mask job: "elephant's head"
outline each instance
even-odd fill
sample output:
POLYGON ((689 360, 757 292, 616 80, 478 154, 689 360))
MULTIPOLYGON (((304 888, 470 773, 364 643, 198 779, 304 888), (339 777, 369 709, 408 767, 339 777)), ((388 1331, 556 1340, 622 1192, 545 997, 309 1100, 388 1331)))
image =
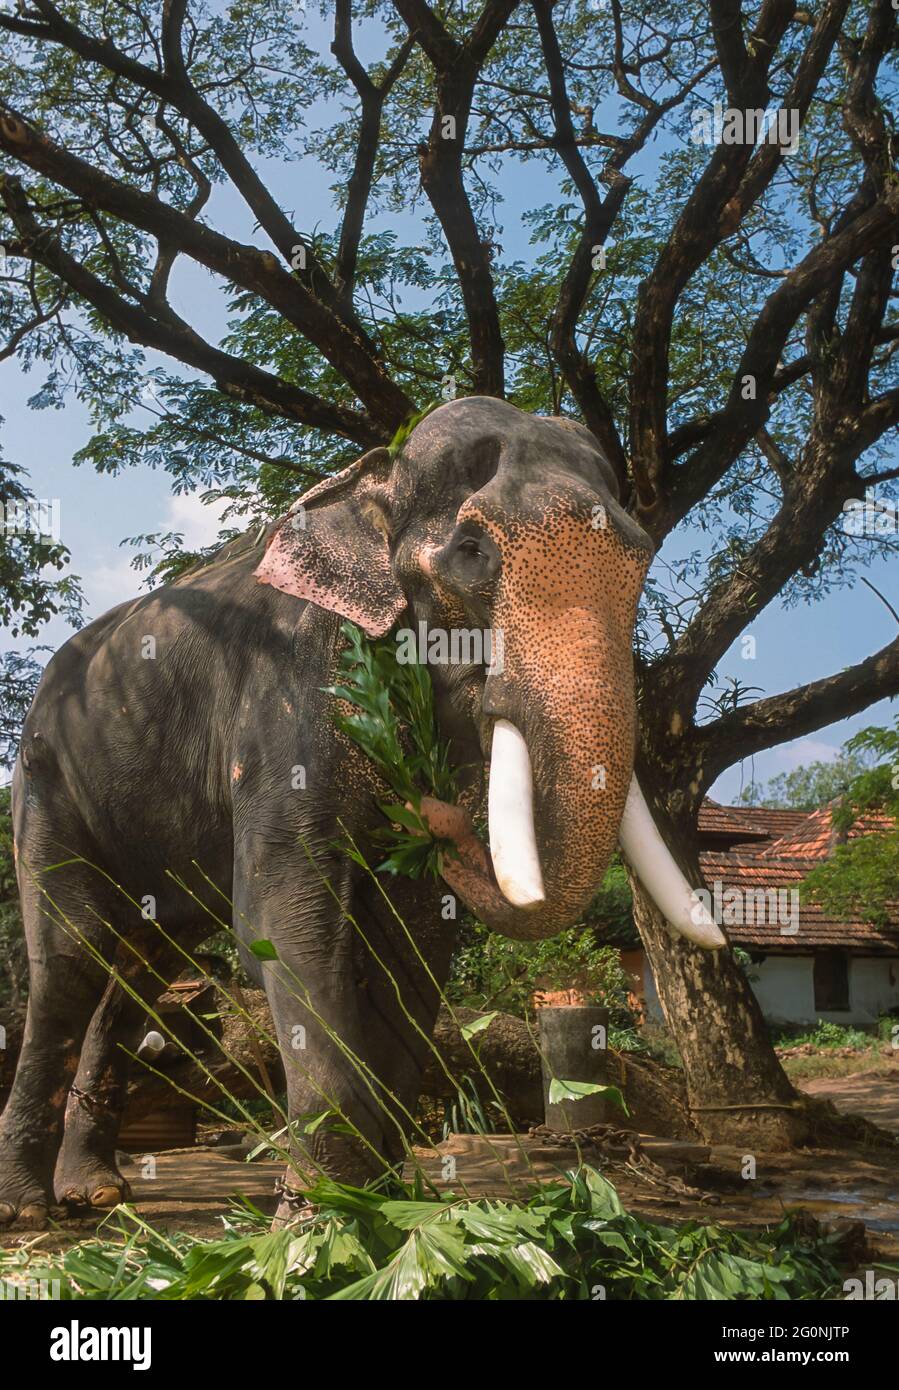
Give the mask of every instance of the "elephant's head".
MULTIPOLYGON (((479 895, 470 872, 459 880, 460 890, 484 921, 511 936, 550 936, 578 919, 599 885, 619 838, 632 865, 672 925, 707 947, 723 944, 723 937, 695 900, 656 829, 633 777, 636 727, 632 642, 638 600, 653 550, 646 535, 618 504, 615 476, 590 432, 570 420, 532 416, 495 399, 472 397, 450 402, 420 422, 395 460, 381 447, 304 495, 274 531, 257 578, 355 621, 371 636, 385 635, 401 618, 413 632, 446 633, 445 655, 469 658, 430 665, 441 721, 462 763, 470 750, 489 762, 490 891, 479 895), (452 635, 486 632, 493 638, 483 651, 470 638, 452 643, 452 635)), ((445 862, 445 876, 453 884, 453 864, 445 862)))

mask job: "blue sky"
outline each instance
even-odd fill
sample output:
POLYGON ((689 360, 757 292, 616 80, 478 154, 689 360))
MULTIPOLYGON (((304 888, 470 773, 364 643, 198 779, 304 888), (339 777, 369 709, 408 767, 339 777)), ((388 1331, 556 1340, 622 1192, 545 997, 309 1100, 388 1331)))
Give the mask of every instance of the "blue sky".
MULTIPOLYGON (((184 532, 187 547, 210 544, 218 532, 216 510, 202 505, 197 495, 173 497, 167 474, 144 469, 110 477, 70 465, 73 453, 86 442, 91 429, 85 409, 72 397, 63 410, 31 411, 25 403, 42 381, 40 370, 25 376, 14 359, 0 364, 0 408, 5 419, 1 442, 5 456, 29 469, 33 491, 40 498, 60 498, 62 538, 72 553, 72 571, 82 577, 90 618, 138 592, 142 579, 130 568, 131 550, 119 544, 126 535, 175 529, 184 532)), ((771 694, 835 672, 862 659, 895 637, 896 622, 872 592, 860 583, 816 603, 787 609, 777 601, 748 629, 756 638, 756 660, 743 660, 738 642, 718 665, 719 680, 731 676, 771 694)), ((727 770, 712 791, 724 803, 736 799, 742 784, 834 754, 852 730, 890 718, 890 702, 882 701, 858 716, 756 756, 753 762, 727 770)), ((329 172, 311 161, 286 165, 259 163, 287 209, 301 208, 301 226, 334 225, 329 172)), ((500 241, 507 259, 532 257, 522 216, 530 207, 556 196, 557 181, 532 164, 504 178, 500 241)), ((180 262, 173 278, 174 306, 211 338, 224 328, 224 306, 220 288, 206 272, 180 262)), ((241 239, 266 244, 240 201, 225 189, 216 189, 208 209, 209 221, 241 239)), ((899 608, 895 568, 883 560, 866 571, 873 583, 899 608)), ((413 215, 374 220, 369 229, 389 224, 412 243, 420 236, 421 223, 413 215)), ((670 559, 696 543, 689 535, 670 538, 663 552, 670 559)), ((42 640, 55 647, 69 635, 64 623, 50 623, 42 640)), ((319 107, 308 115, 312 128, 326 123, 328 113, 319 107)), ((328 43, 317 20, 311 31, 323 47, 328 43)), ((647 157, 647 173, 662 150, 658 145, 647 157)), ((167 360, 148 353, 148 368, 167 360)))

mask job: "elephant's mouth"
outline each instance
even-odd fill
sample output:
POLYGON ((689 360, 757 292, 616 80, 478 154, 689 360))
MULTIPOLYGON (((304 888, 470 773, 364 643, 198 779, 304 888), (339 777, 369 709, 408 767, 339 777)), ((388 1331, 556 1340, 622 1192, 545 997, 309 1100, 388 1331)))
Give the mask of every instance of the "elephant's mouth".
MULTIPOLYGON (((497 884, 508 903, 524 912, 538 912, 545 907, 547 895, 534 812, 534 787, 531 760, 525 738, 516 725, 504 717, 493 720, 488 799, 488 823, 490 856, 497 884)), ((703 947, 716 949, 725 943, 721 931, 680 870, 656 826, 635 776, 631 778, 619 830, 619 845, 649 896, 674 930, 703 947)))

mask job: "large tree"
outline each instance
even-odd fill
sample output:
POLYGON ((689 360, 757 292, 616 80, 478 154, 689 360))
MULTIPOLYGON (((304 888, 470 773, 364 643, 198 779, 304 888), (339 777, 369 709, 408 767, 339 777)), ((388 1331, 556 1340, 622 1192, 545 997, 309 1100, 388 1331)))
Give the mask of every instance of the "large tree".
MULTIPOLYGON (((37 499, 28 485, 25 469, 0 457, 0 625, 16 639, 35 638, 50 619, 60 613, 72 626, 80 622, 82 597, 79 579, 67 572, 70 555, 56 533, 59 521, 58 506, 52 499, 37 499)), ((42 647, 20 649, 12 649, 0 654, 0 769, 9 770, 15 760, 22 725, 42 669, 37 654, 42 647)))
MULTIPOLYGON (((433 7, 421 0, 338 0, 323 13, 331 27, 330 58, 301 2, 244 0, 211 9, 192 0, 9 0, 0 18, 6 86, 0 109, 6 349, 47 367, 37 404, 54 403, 72 383, 93 412, 97 430, 78 458, 110 472, 141 462, 168 468, 176 485, 222 491, 253 522, 284 504, 307 481, 391 436, 409 414, 441 392, 502 394, 525 408, 576 414, 597 436, 617 472, 624 501, 666 554, 647 591, 637 650, 642 723, 639 769, 675 852, 696 879, 696 808, 717 774, 743 757, 853 713, 899 689, 899 640, 833 676, 755 700, 739 681, 720 687, 714 669, 737 638, 776 597, 819 598, 895 538, 849 534, 839 525, 843 503, 899 477, 884 440, 899 419, 898 322, 891 313, 899 218, 893 118, 897 16, 892 0, 682 4, 669 0, 465 0, 433 7), (505 254, 502 203, 529 185, 553 191, 526 215, 533 253, 505 254), (334 174, 334 227, 308 226, 302 172, 325 165, 334 174), (714 102, 731 112, 782 109, 785 122, 756 143, 715 122, 714 102), (202 277, 206 310, 190 320, 183 309, 186 266, 202 277), (146 348, 169 360, 148 373, 146 348), (142 401, 151 424, 134 422, 142 401)), ((636 912, 668 1019, 678 1039, 697 1120, 713 1136, 787 1140, 802 1128, 746 979, 728 952, 709 956, 673 940, 637 885, 636 912)), ((168 568, 182 563, 175 537, 154 537, 168 568)))

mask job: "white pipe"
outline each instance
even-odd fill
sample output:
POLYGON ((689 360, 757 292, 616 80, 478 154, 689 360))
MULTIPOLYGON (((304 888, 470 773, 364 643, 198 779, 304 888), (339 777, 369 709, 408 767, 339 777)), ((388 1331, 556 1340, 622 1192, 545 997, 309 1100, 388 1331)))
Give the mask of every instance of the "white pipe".
POLYGON ((631 781, 619 832, 620 844, 636 875, 659 910, 674 930, 706 949, 719 949, 726 944, 726 939, 706 907, 691 888, 672 856, 657 827, 635 776, 631 781))
POLYGON ((510 721, 498 719, 494 722, 488 797, 488 818, 491 858, 499 887, 509 902, 519 908, 534 910, 546 900, 534 829, 532 773, 528 750, 521 732, 510 721))
POLYGON ((144 1037, 137 1050, 137 1056, 145 1060, 154 1060, 161 1055, 166 1045, 166 1039, 156 1030, 150 1030, 144 1037))

